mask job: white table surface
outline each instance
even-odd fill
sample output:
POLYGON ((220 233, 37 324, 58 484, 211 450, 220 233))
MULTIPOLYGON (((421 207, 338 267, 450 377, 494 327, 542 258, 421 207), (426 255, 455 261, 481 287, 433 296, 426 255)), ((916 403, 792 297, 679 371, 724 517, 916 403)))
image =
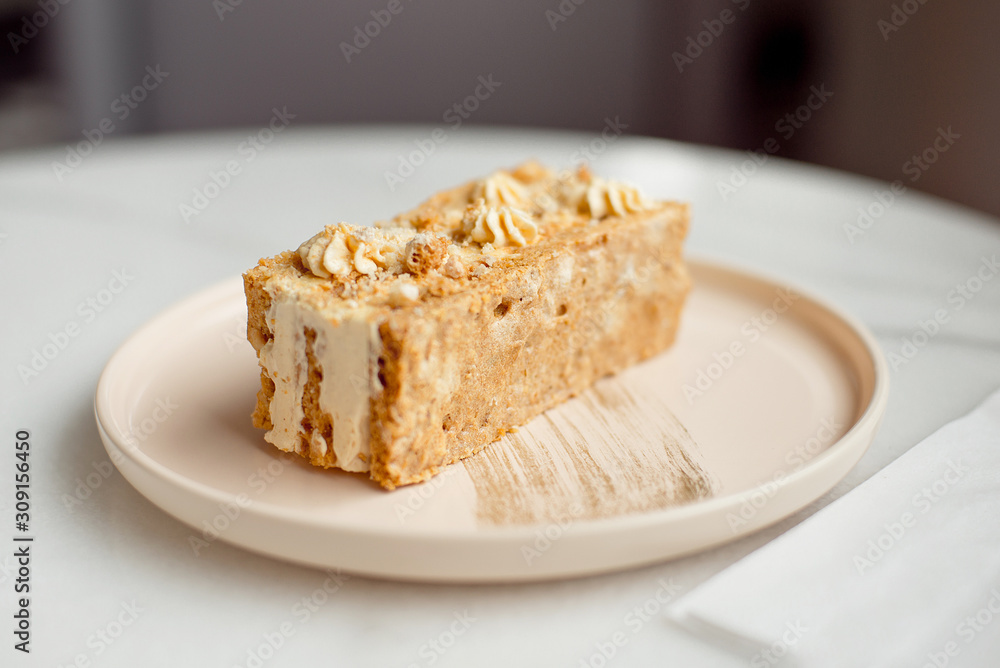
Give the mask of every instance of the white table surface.
POLYGON ((329 221, 369 222, 408 208, 431 192, 532 156, 564 166, 595 134, 467 128, 445 132, 447 140, 393 192, 384 178, 432 127, 290 128, 284 131, 249 163, 237 147, 255 130, 132 141, 107 140, 60 182, 51 163, 65 158, 65 147, 0 156, 0 265, 3 279, 2 426, 0 522, 0 611, 8 629, 14 609, 13 509, 14 435, 18 428, 32 431, 32 654, 15 653, 9 630, 0 653, 1 665, 187 666, 418 666, 603 665, 598 655, 618 631, 628 640, 606 665, 739 665, 668 623, 656 595, 677 597, 867 479, 941 425, 965 413, 1000 384, 1000 276, 990 281, 960 309, 949 293, 975 275, 983 260, 1000 254, 1000 221, 910 190, 897 198, 864 234, 850 242, 844 229, 886 184, 772 158, 725 202, 716 188, 747 155, 647 139, 621 137, 593 162, 597 172, 640 183, 652 195, 690 200, 695 211, 688 252, 767 272, 828 298, 868 324, 889 354, 940 308, 949 320, 912 360, 893 369, 889 411, 870 451, 844 481, 819 501, 775 527, 700 555, 626 572, 552 583, 494 586, 440 586, 351 578, 309 612, 300 602, 322 588, 329 575, 216 543, 196 557, 188 544, 189 529, 156 508, 113 471, 82 503, 68 507, 64 497, 107 459, 93 420, 93 394, 100 371, 117 346, 148 318, 190 293, 247 269, 259 258, 297 245, 329 221), (178 208, 231 159, 242 169, 204 211, 185 223, 178 208), (80 330, 38 376, 23 382, 17 370, 71 322, 80 330), (135 278, 98 313, 84 305, 107 287, 117 270, 135 278), (266 645, 266 636, 281 647, 254 661, 248 652, 266 645), (644 619, 630 612, 645 605, 655 612, 644 619), (454 620, 465 613, 475 622, 453 625, 454 620))

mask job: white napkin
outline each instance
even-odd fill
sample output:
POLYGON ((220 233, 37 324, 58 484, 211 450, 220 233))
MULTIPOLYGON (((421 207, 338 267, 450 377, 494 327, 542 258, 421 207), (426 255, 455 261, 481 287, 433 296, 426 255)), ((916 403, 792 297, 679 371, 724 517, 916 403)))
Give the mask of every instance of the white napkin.
POLYGON ((1000 666, 1000 390, 972 413, 943 427, 860 486, 694 590, 669 609, 673 621, 716 646, 743 656, 751 666, 905 666, 938 668, 960 666, 1000 666))

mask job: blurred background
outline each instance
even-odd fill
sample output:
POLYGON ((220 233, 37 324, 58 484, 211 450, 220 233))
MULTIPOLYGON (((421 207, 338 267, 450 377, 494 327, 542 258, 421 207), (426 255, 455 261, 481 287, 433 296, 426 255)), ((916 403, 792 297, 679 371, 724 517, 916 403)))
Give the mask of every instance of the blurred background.
POLYGON ((146 134, 266 125, 278 108, 296 115, 296 123, 397 122, 511 124, 600 131, 611 123, 625 132, 766 152, 902 183, 1000 216, 1000 3, 990 0, 692 0, 665 3, 652 0, 525 0, 519 3, 489 3, 482 0, 381 0, 328 3, 251 0, 0 0, 0 152, 146 134))

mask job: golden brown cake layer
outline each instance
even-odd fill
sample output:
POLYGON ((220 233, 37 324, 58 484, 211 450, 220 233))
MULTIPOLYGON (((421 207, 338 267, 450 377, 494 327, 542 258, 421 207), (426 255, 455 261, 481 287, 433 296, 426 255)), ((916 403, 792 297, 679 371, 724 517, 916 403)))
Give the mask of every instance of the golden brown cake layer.
POLYGON ((422 206, 393 220, 393 233, 373 232, 359 242, 353 229, 331 227, 293 252, 262 261, 244 276, 249 311, 248 337, 261 357, 263 379, 253 420, 280 447, 297 452, 319 466, 365 470, 385 488, 426 480, 447 465, 474 454, 512 428, 589 387, 596 380, 664 350, 673 342, 690 281, 680 253, 688 225, 687 205, 636 199, 624 206, 607 196, 607 211, 586 186, 596 181, 586 171, 562 181, 543 169, 529 165, 511 173, 529 189, 541 181, 554 200, 538 202, 538 192, 506 194, 509 200, 521 195, 520 207, 504 207, 503 196, 477 182, 437 195, 422 206), (344 404, 358 401, 352 416, 367 423, 349 433, 332 397, 344 404), (296 351, 279 359, 274 330, 281 326, 286 349, 294 339, 296 351), (349 341, 358 354, 336 359, 337 346, 349 341), (355 397, 333 375, 349 372, 355 397), (295 420, 273 414, 278 405, 294 408, 295 420), (358 449, 336 441, 347 433, 358 439, 358 449), (276 423, 296 436, 286 441, 276 434, 276 423), (282 358, 285 372, 267 368, 282 358), (497 237, 497 219, 510 233, 497 237), (286 322, 298 322, 292 334, 286 322), (293 394, 277 402, 275 394, 293 394))

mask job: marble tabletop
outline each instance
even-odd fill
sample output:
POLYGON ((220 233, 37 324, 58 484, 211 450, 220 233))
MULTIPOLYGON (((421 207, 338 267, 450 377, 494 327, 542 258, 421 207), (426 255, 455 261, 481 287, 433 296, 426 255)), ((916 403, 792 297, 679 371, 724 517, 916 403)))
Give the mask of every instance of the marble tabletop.
POLYGON ((513 129, 354 126, 304 129, 275 117, 270 126, 220 133, 81 143, 0 156, 0 265, 5 286, 0 397, 6 447, 0 461, 3 556, 0 560, 0 611, 9 621, 15 610, 19 575, 14 538, 16 450, 19 429, 29 431, 32 511, 30 576, 31 654, 17 652, 9 632, 0 664, 32 666, 412 666, 545 666, 662 665, 746 665, 672 626, 663 611, 673 600, 866 480, 937 428, 971 409, 1000 384, 1000 220, 918 193, 901 170, 896 186, 776 158, 627 136, 513 129), (688 200, 694 205, 689 253, 763 271, 817 294, 859 317, 875 333, 890 361, 892 388, 883 426, 866 456, 828 495, 778 525, 702 554, 626 572, 547 583, 476 586, 399 583, 325 572, 265 558, 219 542, 195 556, 188 543, 189 529, 148 502, 111 468, 95 426, 92 403, 98 376, 111 354, 142 323, 185 296, 245 270, 259 257, 296 246, 327 222, 385 219, 436 190, 532 156, 557 166, 588 159, 596 171, 638 183, 652 195, 688 200))

